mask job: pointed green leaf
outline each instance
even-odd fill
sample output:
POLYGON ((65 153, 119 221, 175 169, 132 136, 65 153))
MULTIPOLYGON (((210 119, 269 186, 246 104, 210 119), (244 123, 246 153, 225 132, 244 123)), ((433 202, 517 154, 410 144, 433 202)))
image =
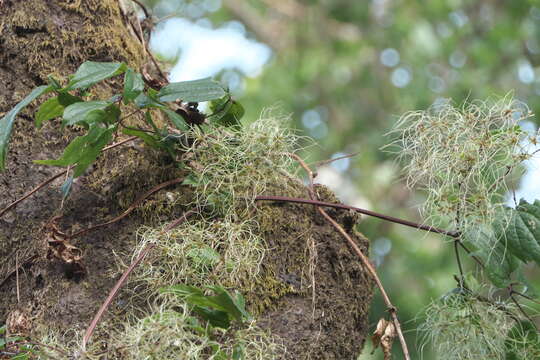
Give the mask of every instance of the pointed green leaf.
POLYGON ((135 72, 130 68, 128 68, 125 74, 124 79, 124 83, 123 100, 124 104, 127 104, 136 98, 144 89, 144 82, 142 78, 141 74, 135 72))
POLYGON ((35 124, 37 128, 41 127, 44 121, 47 121, 60 116, 63 114, 64 108, 59 102, 58 97, 53 97, 42 103, 37 112, 35 116, 35 124))
POLYGON ((123 128, 122 133, 132 136, 136 136, 143 140, 145 144, 149 146, 157 149, 161 148, 160 143, 159 145, 158 139, 155 138, 150 134, 144 131, 130 128, 123 128))
POLYGON ((139 108, 165 108, 165 105, 162 104, 151 97, 143 93, 140 93, 134 100, 134 104, 139 108))
POLYGON ((49 92, 53 90, 53 87, 51 85, 47 86, 43 85, 36 88, 26 97, 20 102, 3 117, 0 120, 0 171, 5 169, 5 163, 9 140, 11 135, 13 124, 15 120, 17 114, 25 107, 38 97, 49 92))
POLYGON ((126 71, 127 67, 124 63, 114 62, 97 62, 87 61, 81 65, 69 82, 66 90, 79 89, 84 89, 90 87, 96 83, 114 76, 119 75, 126 71))
POLYGON ((33 162, 38 164, 58 166, 65 166, 77 164, 74 170, 73 178, 75 178, 83 174, 86 169, 97 157, 102 149, 112 138, 112 134, 115 130, 115 126, 110 126, 106 128, 100 126, 96 124, 92 124, 88 133, 84 136, 77 137, 64 149, 64 153, 59 159, 53 160, 37 160, 33 162))
MULTIPOLYGON (((105 117, 104 109, 110 105, 110 102, 106 101, 88 101, 86 102, 79 102, 72 104, 65 108, 63 115, 63 126, 72 125, 83 122, 85 122, 86 118, 91 112, 99 110, 103 111, 101 117, 105 117)), ((89 119, 90 121, 86 123, 89 123, 95 121, 95 118, 89 119)))
POLYGON ((74 170, 73 177, 77 177, 83 174, 88 167, 96 160, 99 155, 101 151, 112 139, 112 134, 116 128, 115 126, 111 126, 103 132, 95 142, 90 143, 86 144, 86 148, 78 162, 74 170))
POLYGON ((185 102, 197 102, 208 101, 221 98, 226 95, 225 89, 217 82, 209 78, 197 80, 171 83, 162 88, 158 94, 160 101, 168 102, 170 101, 181 100, 185 102))
POLYGON ((68 93, 61 92, 58 96, 50 99, 45 102, 40 106, 36 115, 35 120, 36 127, 40 128, 44 122, 60 116, 62 115, 66 107, 74 103, 83 101, 80 97, 72 95, 68 93))
POLYGON ((161 109, 168 117, 177 129, 185 131, 189 131, 189 127, 182 116, 171 110, 167 108, 162 108, 164 109, 161 109))
POLYGON ((227 329, 230 327, 230 321, 229 316, 226 312, 218 310, 214 310, 198 306, 193 307, 193 311, 200 315, 204 319, 208 321, 212 326, 227 329))

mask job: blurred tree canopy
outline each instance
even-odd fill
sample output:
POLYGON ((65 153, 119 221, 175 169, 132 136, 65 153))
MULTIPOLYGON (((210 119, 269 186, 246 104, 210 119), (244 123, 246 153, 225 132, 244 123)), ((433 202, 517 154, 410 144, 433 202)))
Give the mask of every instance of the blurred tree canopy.
MULTIPOLYGON (((400 115, 408 110, 424 109, 444 98, 451 98, 457 105, 468 99, 482 99, 514 92, 514 96, 528 104, 533 112, 540 112, 540 80, 537 68, 540 64, 540 8, 532 1, 484 1, 440 0, 424 1, 382 0, 360 1, 332 0, 268 0, 250 1, 228 0, 145 0, 157 18, 177 16, 215 28, 234 19, 245 25, 247 36, 270 46, 274 55, 258 77, 244 77, 236 69, 223 70, 217 77, 229 77, 236 71, 241 78, 241 86, 234 90, 247 110, 247 118, 257 118, 262 109, 278 105, 282 113, 291 115, 291 126, 314 138, 318 145, 309 147, 301 154, 313 162, 344 153, 360 152, 357 156, 330 166, 327 170, 346 192, 340 194, 343 201, 395 216, 421 221, 417 208, 423 197, 422 193, 410 192, 399 180, 399 170, 392 155, 379 149, 392 140, 386 135, 400 115)), ((451 247, 443 237, 429 235, 373 219, 365 219, 360 228, 372 241, 371 254, 389 294, 398 308, 414 358, 419 358, 420 344, 415 330, 422 319, 422 308, 455 287, 453 276, 457 270, 451 247)), ((386 312, 383 303, 377 298, 372 310, 372 325, 386 312)), ((426 360, 435 356, 426 346, 423 355, 426 360)), ((371 358, 367 348, 362 358, 371 358)), ((399 359, 399 347, 394 345, 395 353, 399 359)), ((473 271, 473 264, 468 262, 469 269, 473 271)))

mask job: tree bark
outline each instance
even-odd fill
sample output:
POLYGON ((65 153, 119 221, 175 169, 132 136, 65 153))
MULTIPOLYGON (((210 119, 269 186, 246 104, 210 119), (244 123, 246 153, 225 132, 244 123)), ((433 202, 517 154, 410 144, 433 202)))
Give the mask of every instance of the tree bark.
MULTIPOLYGON (((82 250, 83 270, 57 258, 48 246, 51 236, 50 223, 69 233, 106 221, 125 210, 139 194, 162 182, 180 176, 179 170, 160 163, 159 157, 132 147, 114 149, 99 158, 98 164, 75 184, 70 197, 63 207, 59 186, 65 181, 62 177, 0 217, 0 324, 7 322, 12 331, 39 338, 50 332, 71 330, 79 334, 83 332, 118 277, 115 253, 126 263, 132 256, 135 232, 142 225, 154 225, 176 218, 186 210, 183 206, 163 210, 164 197, 157 195, 145 211, 157 215, 149 217, 138 211, 120 222, 76 240, 72 245, 82 250)), ((283 340, 288 349, 288 359, 355 359, 364 344, 368 330, 367 315, 373 291, 373 283, 341 238, 313 209, 302 205, 261 204, 258 216, 262 234, 272 250, 264 261, 262 279, 246 295, 251 311, 259 316, 261 325, 283 340), (311 244, 317 248, 316 262, 310 264, 307 247, 311 244), (309 284, 315 285, 314 293, 309 284)), ((124 61, 136 70, 142 65, 144 52, 137 40, 127 30, 117 1, 107 0, 50 1, 46 0, 0 0, 0 117, 5 114, 34 88, 47 82, 48 74, 63 79, 85 61, 124 61)), ((33 116, 36 106, 30 106, 16 121, 7 158, 7 170, 0 174, 0 210, 61 169, 36 165, 32 160, 58 158, 66 144, 79 132, 75 129, 61 135, 58 121, 51 121, 39 130, 35 129, 33 116)), ((357 218, 333 211, 334 215, 352 235, 357 218)), ((103 97, 121 89, 114 81, 93 89, 103 97)), ((110 307, 109 312, 121 312, 122 297, 110 307)), ((321 188, 323 199, 334 200, 333 196, 321 188)), ((368 244, 355 237, 366 253, 368 244)), ((98 336, 107 340, 106 332, 98 336)), ((304 196, 301 192, 292 196, 304 196)))

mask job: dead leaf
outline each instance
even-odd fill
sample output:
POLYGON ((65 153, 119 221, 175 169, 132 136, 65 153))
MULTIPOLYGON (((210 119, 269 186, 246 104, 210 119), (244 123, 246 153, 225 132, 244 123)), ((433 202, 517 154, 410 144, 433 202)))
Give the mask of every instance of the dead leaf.
POLYGON ((82 250, 71 244, 69 236, 61 231, 56 223, 59 218, 55 218, 44 227, 44 236, 47 246, 47 259, 57 258, 63 262, 72 266, 75 273, 86 273, 82 261, 82 250))
POLYGON ((391 352, 393 341, 396 335, 395 325, 390 321, 388 321, 383 318, 381 318, 378 323, 375 331, 371 338, 373 345, 372 355, 379 346, 382 348, 384 356, 384 360, 391 360, 391 352))

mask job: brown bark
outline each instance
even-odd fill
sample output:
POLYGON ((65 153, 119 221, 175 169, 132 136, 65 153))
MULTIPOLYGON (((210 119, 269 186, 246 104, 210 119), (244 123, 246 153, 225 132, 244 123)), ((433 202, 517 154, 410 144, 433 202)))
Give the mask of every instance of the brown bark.
MULTIPOLYGON (((47 246, 47 232, 42 228, 55 216, 59 216, 58 227, 70 233, 109 220, 126 209, 139 194, 162 182, 180 176, 179 170, 161 162, 159 156, 133 147, 115 149, 100 157, 98 164, 75 184, 70 198, 61 210, 60 179, 0 217, 0 324, 20 318, 18 331, 39 337, 53 330, 65 331, 69 329, 82 333, 119 276, 113 252, 119 253, 124 261, 129 262, 135 241, 134 233, 143 224, 155 225, 177 217, 186 210, 183 206, 167 207, 164 195, 156 194, 142 211, 136 211, 126 219, 80 238, 73 244, 82 250, 84 272, 51 256, 47 246)), ((288 348, 290 359, 354 359, 363 345, 368 330, 367 317, 373 284, 341 237, 310 208, 302 205, 279 205, 270 203, 260 205, 259 221, 262 233, 272 251, 266 256, 260 283, 246 287, 250 311, 260 316, 261 324, 283 339, 288 348), (318 253, 314 269, 310 271, 309 244, 315 245, 318 253), (316 285, 315 298, 309 286, 312 282, 316 285)), ((49 1, 45 0, 0 0, 0 116, 2 116, 35 87, 46 83, 48 74, 63 79, 85 61, 122 61, 137 69, 141 66, 144 51, 126 29, 117 2, 112 0, 49 1)), ((51 121, 38 131, 33 124, 35 105, 18 116, 11 140, 6 172, 0 173, 0 210, 57 172, 58 168, 35 165, 32 160, 57 158, 77 130, 60 136, 58 121, 51 121)), ((336 211, 332 214, 352 233, 357 219, 336 211)), ((125 320, 126 314, 121 305, 123 294, 111 307, 105 321, 111 320, 110 312, 125 320)), ((112 82, 95 90, 102 95, 120 89, 112 82)), ((368 245, 355 238, 365 252, 368 245)), ((94 335, 106 339, 106 330, 94 335)), ((178 193, 189 196, 185 189, 177 188, 178 193)), ((324 200, 333 196, 322 190, 324 200)), ((301 190, 291 196, 304 196, 301 190)))

